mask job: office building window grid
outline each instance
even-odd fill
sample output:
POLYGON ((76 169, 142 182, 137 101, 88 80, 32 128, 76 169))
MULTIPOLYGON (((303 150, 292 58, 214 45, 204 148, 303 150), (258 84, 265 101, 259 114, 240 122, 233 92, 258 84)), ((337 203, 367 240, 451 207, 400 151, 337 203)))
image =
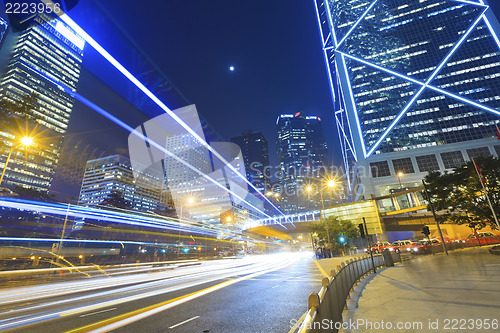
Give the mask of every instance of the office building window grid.
POLYGON ((370 167, 371 173, 373 178, 376 178, 390 176, 391 174, 388 162, 386 161, 381 161, 379 162, 374 162, 370 163, 370 167))
POLYGON ((418 168, 420 172, 426 172, 438 170, 440 169, 439 166, 438 161, 435 155, 433 154, 428 154, 430 155, 415 156, 418 168))
POLYGON ((451 151, 453 152, 449 152, 441 153, 441 157, 445 168, 447 169, 451 169, 456 168, 462 166, 465 162, 464 158, 461 151, 451 151))
POLYGON ((467 156, 468 154, 469 159, 471 159, 483 156, 490 156, 491 154, 491 153, 488 147, 480 147, 478 148, 467 149, 467 156))
POLYGON ((396 173, 397 173, 401 172, 405 174, 409 173, 413 173, 415 172, 411 158, 403 158, 399 159, 396 159, 392 160, 393 166, 396 173))
MULTIPOLYGON (((367 158, 373 154, 382 154, 470 141, 494 137, 498 116, 489 111, 500 110, 500 50, 483 14, 485 7, 479 3, 442 0, 408 1, 404 0, 383 1, 351 0, 322 1, 317 0, 318 19, 323 40, 325 55, 332 80, 337 125, 342 127, 339 133, 346 170, 350 170, 348 155, 353 153, 350 143, 361 140, 361 147, 365 151, 355 152, 358 158, 367 158), (351 114, 349 121, 341 121, 344 110, 351 114), (352 139, 349 135, 351 128, 359 129, 352 139), (425 82, 430 85, 422 89, 425 82)), ((422 169, 436 169, 436 163, 426 165, 421 159, 422 169)))

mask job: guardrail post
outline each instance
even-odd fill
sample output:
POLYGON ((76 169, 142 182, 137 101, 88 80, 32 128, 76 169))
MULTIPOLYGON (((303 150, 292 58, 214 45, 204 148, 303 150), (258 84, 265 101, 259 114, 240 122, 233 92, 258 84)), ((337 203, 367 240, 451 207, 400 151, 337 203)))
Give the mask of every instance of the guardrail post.
POLYGON ((308 308, 311 309, 313 308, 318 309, 320 304, 320 299, 318 294, 313 292, 313 293, 310 294, 308 298, 308 308))

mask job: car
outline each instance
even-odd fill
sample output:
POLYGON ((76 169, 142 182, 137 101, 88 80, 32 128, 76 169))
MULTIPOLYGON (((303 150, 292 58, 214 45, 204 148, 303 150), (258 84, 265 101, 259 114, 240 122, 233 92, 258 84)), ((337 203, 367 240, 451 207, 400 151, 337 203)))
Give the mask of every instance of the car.
POLYGON ((372 245, 371 250, 373 253, 377 254, 383 251, 383 249, 388 248, 392 245, 388 242, 379 242, 372 245))
POLYGON ((415 243, 409 240, 400 240, 402 241, 397 241, 392 243, 390 247, 388 247, 389 251, 397 253, 406 252, 412 251, 411 250, 412 248, 415 243))
POLYGON ((419 254, 432 253, 434 248, 438 248, 441 244, 440 240, 435 239, 432 239, 428 240, 422 240, 415 243, 411 249, 412 254, 419 254))
POLYGON ((471 243, 474 245, 485 245, 496 244, 500 243, 500 236, 496 235, 491 232, 476 232, 478 233, 473 233, 471 234, 467 237, 466 242, 471 243))

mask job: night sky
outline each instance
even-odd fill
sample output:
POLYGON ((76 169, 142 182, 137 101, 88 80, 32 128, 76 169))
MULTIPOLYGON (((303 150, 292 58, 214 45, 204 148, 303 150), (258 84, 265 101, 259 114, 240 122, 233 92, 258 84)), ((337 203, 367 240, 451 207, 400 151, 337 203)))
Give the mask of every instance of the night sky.
MULTIPOLYGON (((138 75, 145 69, 139 65, 136 54, 145 53, 169 81, 173 83, 189 103, 196 104, 199 113, 227 140, 248 129, 262 131, 269 143, 271 163, 277 164, 275 148, 276 132, 275 121, 279 114, 300 112, 321 116, 333 164, 340 165, 341 161, 336 130, 333 119, 331 98, 313 1, 309 0, 258 0, 246 1, 224 0, 142 0, 80 0, 79 4, 70 12, 70 16, 134 74, 138 75), (234 72, 228 69, 234 65, 234 72)), ((80 103, 76 103, 72 114, 60 164, 54 181, 53 190, 60 198, 78 196, 84 163, 87 159, 119 153, 127 155, 127 132, 80 103)), ((126 100, 141 95, 119 74, 88 46, 84 49, 84 61, 78 92, 134 127, 162 112, 148 105, 140 112, 126 100)), ((182 106, 184 102, 170 98, 164 103, 172 109, 182 106)), ((500 4, 492 3, 498 14, 500 4)))
MULTIPOLYGON (((81 0, 77 7, 70 12, 70 16, 134 73, 134 53, 138 49, 148 55, 151 59, 192 104, 196 104, 199 113, 227 140, 249 129, 262 131, 269 142, 272 165, 277 163, 275 150, 276 122, 278 114, 299 112, 318 115, 324 120, 324 129, 335 164, 341 164, 332 115, 332 105, 315 12, 312 1, 274 1, 263 0, 249 1, 220 0, 214 1, 154 0, 141 1, 133 0, 102 1, 97 5, 91 1, 81 0), (137 43, 136 48, 120 41, 127 34, 137 43), (123 31, 112 29, 108 14, 119 23, 123 31), (234 65, 234 72, 228 69, 234 65)), ((54 192, 66 196, 78 196, 80 171, 71 171, 90 151, 93 158, 109 154, 127 152, 127 133, 78 102, 73 110, 62 160, 53 188, 54 192)), ((89 46, 84 51, 84 62, 78 92, 135 127, 149 117, 143 116, 125 100, 127 91, 132 89, 89 46), (105 77, 106 84, 101 83, 102 73, 108 73, 114 78, 105 77)), ((163 100, 170 108, 178 107, 174 101, 163 100)))

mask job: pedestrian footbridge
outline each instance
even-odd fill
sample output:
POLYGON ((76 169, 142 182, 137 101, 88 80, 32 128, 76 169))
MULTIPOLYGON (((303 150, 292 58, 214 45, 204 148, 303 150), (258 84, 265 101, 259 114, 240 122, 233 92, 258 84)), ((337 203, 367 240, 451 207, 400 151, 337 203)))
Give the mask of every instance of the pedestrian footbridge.
POLYGON ((414 188, 367 200, 340 204, 326 208, 323 210, 311 211, 273 217, 251 221, 244 226, 245 230, 270 237, 289 238, 288 234, 307 233, 311 224, 318 223, 324 218, 335 216, 342 220, 349 220, 356 224, 363 223, 363 217, 366 222, 369 234, 382 234, 388 231, 396 231, 419 230, 423 224, 428 223, 432 215, 427 210, 427 201, 423 195, 424 186, 414 188))

